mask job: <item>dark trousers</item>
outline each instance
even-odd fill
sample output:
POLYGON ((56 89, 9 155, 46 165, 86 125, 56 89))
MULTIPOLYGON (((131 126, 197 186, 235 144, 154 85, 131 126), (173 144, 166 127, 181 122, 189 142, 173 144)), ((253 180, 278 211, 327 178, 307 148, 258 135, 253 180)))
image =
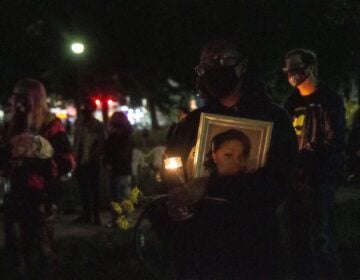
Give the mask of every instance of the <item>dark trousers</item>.
MULTIPOLYGON (((196 207, 194 216, 188 220, 172 223, 172 235, 173 259, 178 279, 202 279, 207 280, 212 279, 223 280, 221 279, 266 280, 271 280, 276 279, 279 248, 277 228, 275 218, 270 215, 266 215, 256 216, 260 219, 253 218, 237 220, 236 215, 231 209, 227 210, 217 205, 209 205, 202 203, 196 207)), ((253 217, 252 213, 248 213, 253 217)))
POLYGON ((6 200, 4 206, 4 222, 5 244, 8 254, 10 262, 26 277, 38 279, 56 279, 57 263, 57 258, 54 249, 54 230, 55 206, 49 203, 42 201, 40 197, 35 197, 32 195, 19 196, 9 195, 6 200))
POLYGON ((310 181, 309 189, 297 192, 287 201, 285 210, 287 213, 287 225, 289 234, 290 250, 293 255, 293 266, 298 279, 316 279, 323 276, 327 279, 333 279, 336 275, 338 271, 338 261, 334 215, 335 193, 335 179, 328 178, 323 180, 323 182, 314 181, 310 181))
POLYGON ((85 221, 90 222, 100 222, 99 211, 99 178, 100 166, 99 162, 93 162, 82 165, 79 165, 76 170, 75 174, 80 194, 83 211, 82 215, 85 221))

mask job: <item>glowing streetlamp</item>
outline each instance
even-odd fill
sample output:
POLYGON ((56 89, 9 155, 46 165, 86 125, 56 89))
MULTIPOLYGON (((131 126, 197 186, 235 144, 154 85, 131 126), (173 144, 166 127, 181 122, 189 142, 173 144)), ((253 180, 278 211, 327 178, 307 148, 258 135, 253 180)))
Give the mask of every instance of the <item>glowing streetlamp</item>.
POLYGON ((71 49, 74 54, 82 54, 84 52, 85 48, 84 44, 83 44, 79 42, 76 42, 71 44, 71 49))
POLYGON ((73 42, 70 46, 71 51, 76 57, 75 56, 76 72, 76 92, 77 106, 78 108, 80 104, 81 94, 81 87, 82 89, 81 82, 81 78, 80 59, 85 50, 85 46, 83 43, 79 42, 73 42))

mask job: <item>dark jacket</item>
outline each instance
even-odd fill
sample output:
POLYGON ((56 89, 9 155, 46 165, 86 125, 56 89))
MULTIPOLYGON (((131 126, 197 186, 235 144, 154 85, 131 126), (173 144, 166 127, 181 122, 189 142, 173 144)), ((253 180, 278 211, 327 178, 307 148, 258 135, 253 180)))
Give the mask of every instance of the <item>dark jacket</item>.
POLYGON ((114 130, 108 134, 108 136, 105 142, 104 149, 104 153, 103 164, 112 166, 112 173, 115 175, 131 175, 132 173, 131 165, 132 161, 133 141, 131 134, 131 132, 123 133, 119 131, 114 130))
MULTIPOLYGON (((207 195, 227 199, 230 203, 222 206, 208 205, 207 200, 202 200, 195 206, 196 212, 193 219, 195 226, 188 231, 194 236, 180 243, 181 236, 185 234, 182 229, 176 242, 181 244, 180 253, 190 260, 192 256, 196 262, 201 261, 199 274, 205 274, 204 279, 210 278, 223 279, 227 278, 236 279, 273 279, 269 276, 273 271, 273 264, 279 251, 277 244, 279 238, 275 213, 277 206, 285 200, 294 183, 297 165, 297 152, 296 139, 290 119, 286 111, 273 103, 262 87, 258 87, 252 91, 245 92, 239 102, 234 107, 228 108, 215 101, 211 102, 204 107, 189 113, 185 119, 179 123, 174 135, 170 141, 166 152, 167 156, 181 156, 184 163, 196 142, 201 112, 273 122, 272 136, 266 164, 254 173, 241 174, 229 176, 210 176, 207 185, 207 195), (200 257, 192 255, 192 251, 206 252, 200 257), (181 252, 183 246, 191 248, 191 252, 181 252)), ((179 270, 186 270, 187 265, 179 270)), ((189 275, 193 276, 193 272, 189 271, 189 275)))
POLYGON ((98 120, 93 116, 89 119, 85 119, 79 118, 75 124, 74 142, 73 147, 78 167, 79 166, 90 164, 99 164, 103 151, 103 147, 104 143, 105 135, 104 125, 98 120))
POLYGON ((21 166, 13 166, 9 171, 9 175, 12 187, 11 192, 20 194, 26 191, 45 192, 49 191, 45 188, 50 186, 53 178, 57 178, 69 172, 75 168, 75 161, 70 144, 63 125, 60 119, 56 118, 52 115, 49 115, 47 122, 41 129, 39 133, 40 135, 49 141, 54 151, 53 157, 48 159, 34 158, 23 158, 21 166))
POLYGON ((318 89, 312 94, 308 96, 301 96, 298 90, 293 93, 286 102, 285 107, 293 120, 298 139, 298 144, 300 160, 300 168, 305 175, 320 177, 336 174, 343 165, 344 155, 343 155, 345 144, 345 123, 344 106, 342 98, 335 92, 331 90, 323 84, 319 84, 318 89))
POLYGON ((273 103, 263 88, 259 87, 257 90, 245 94, 235 106, 228 108, 215 101, 201 108, 190 113, 178 126, 175 134, 170 141, 166 152, 167 156, 176 155, 180 155, 185 163, 191 148, 196 145, 198 127, 201 113, 210 113, 273 122, 273 129, 267 163, 264 167, 252 174, 244 174, 236 176, 229 176, 230 182, 222 184, 217 188, 209 190, 214 195, 222 197, 234 201, 245 198, 249 193, 267 201, 265 205, 275 207, 281 203, 285 198, 289 190, 294 183, 294 177, 297 165, 296 138, 288 115, 285 110, 273 103))

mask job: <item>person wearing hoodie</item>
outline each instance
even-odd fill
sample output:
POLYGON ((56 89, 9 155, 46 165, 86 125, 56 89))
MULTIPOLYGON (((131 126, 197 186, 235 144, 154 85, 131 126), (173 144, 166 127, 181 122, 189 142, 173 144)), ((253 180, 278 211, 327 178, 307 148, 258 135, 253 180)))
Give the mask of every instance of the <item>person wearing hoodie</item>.
POLYGON ((169 200, 169 204, 192 204, 200 206, 205 196, 219 197, 230 202, 215 211, 203 209, 186 222, 178 225, 174 231, 174 257, 177 274, 182 279, 276 279, 276 270, 279 251, 279 237, 275 212, 280 204, 285 200, 294 182, 297 164, 297 154, 296 137, 288 113, 279 106, 273 103, 267 92, 266 86, 257 76, 253 62, 243 49, 228 41, 211 41, 202 49, 199 65, 195 68, 198 88, 206 100, 205 106, 189 113, 185 119, 179 124, 167 147, 166 157, 180 156, 185 167, 189 155, 196 143, 201 112, 273 122, 273 129, 266 165, 252 173, 241 172, 190 180, 183 186, 173 188, 173 199, 169 200))
MULTIPOLYGON (((126 115, 122 112, 116 112, 110 117, 108 135, 105 141, 103 162, 105 168, 110 174, 110 186, 111 200, 114 202, 120 202, 130 194, 131 188, 132 161, 133 147, 133 141, 132 137, 133 129, 126 115)), ((105 225, 108 227, 113 227, 117 216, 116 213, 112 212, 112 220, 105 225)))

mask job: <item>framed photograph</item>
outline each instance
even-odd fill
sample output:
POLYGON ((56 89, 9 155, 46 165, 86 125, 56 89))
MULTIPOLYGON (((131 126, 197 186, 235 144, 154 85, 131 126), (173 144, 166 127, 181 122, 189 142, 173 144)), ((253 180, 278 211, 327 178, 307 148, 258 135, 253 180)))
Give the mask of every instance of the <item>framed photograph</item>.
MULTIPOLYGON (((193 159, 189 159, 193 162, 193 169, 189 177, 205 177, 210 175, 210 169, 207 165, 209 158, 217 156, 214 153, 215 146, 221 146, 224 141, 228 141, 235 138, 235 144, 240 142, 240 148, 232 147, 235 149, 228 148, 229 152, 225 152, 225 157, 234 157, 236 152, 232 152, 234 149, 242 152, 237 152, 238 156, 237 161, 239 161, 240 155, 245 157, 242 168, 244 172, 252 172, 264 165, 267 159, 267 154, 269 149, 273 125, 273 123, 269 122, 221 115, 205 113, 201 114, 196 146, 193 154, 193 159)), ((220 168, 217 162, 215 168, 220 168)), ((231 166, 237 165, 233 163, 231 166)))

